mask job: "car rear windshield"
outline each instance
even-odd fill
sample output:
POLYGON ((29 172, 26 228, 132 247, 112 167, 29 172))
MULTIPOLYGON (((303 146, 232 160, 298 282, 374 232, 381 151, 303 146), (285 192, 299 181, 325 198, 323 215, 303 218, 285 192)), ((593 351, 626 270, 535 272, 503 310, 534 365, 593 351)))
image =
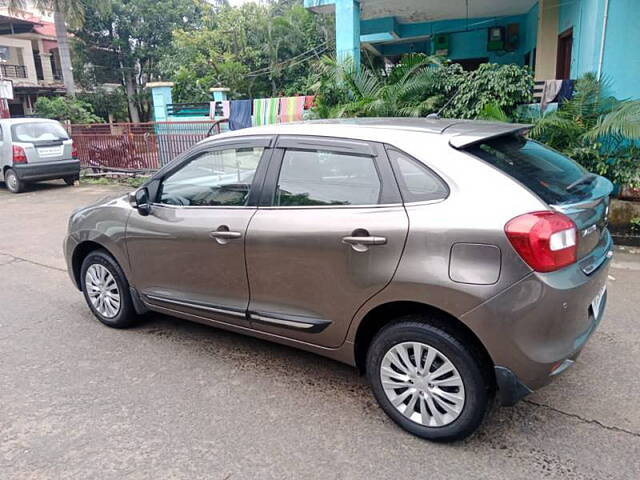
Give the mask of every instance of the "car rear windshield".
POLYGON ((32 123, 20 123, 12 126, 12 136, 14 141, 21 142, 38 144, 50 142, 54 141, 67 140, 69 137, 65 129, 58 122, 34 122, 32 123))
POLYGON ((535 141, 530 140, 520 135, 508 135, 487 140, 469 147, 467 151, 501 170, 531 190, 547 203, 552 204, 557 204, 577 201, 587 196, 590 189, 590 181, 594 179, 583 167, 569 158, 535 141))

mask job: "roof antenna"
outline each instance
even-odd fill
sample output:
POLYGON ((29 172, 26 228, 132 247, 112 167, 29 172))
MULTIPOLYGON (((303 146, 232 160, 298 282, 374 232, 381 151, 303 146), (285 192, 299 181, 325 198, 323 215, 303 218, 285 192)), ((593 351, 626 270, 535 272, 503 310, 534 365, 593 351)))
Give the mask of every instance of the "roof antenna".
POLYGON ((449 99, 437 112, 431 113, 426 116, 427 119, 441 119, 440 115, 443 111, 443 110, 449 106, 449 105, 455 98, 458 95, 461 85, 456 89, 456 91, 449 99))

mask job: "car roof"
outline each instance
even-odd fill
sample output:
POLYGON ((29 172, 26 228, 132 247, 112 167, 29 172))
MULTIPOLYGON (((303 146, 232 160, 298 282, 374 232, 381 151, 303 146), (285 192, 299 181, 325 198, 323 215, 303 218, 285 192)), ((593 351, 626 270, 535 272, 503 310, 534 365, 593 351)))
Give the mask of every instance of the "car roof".
POLYGON ((251 135, 301 135, 324 136, 365 140, 384 140, 383 134, 391 135, 395 132, 413 132, 425 134, 445 136, 454 148, 461 148, 486 139, 510 133, 518 132, 528 129, 531 125, 510 123, 452 119, 430 118, 390 118, 359 118, 316 120, 300 122, 295 122, 248 128, 213 136, 207 141, 213 141, 217 139, 251 135))
POLYGON ((12 125, 17 124, 31 123, 42 122, 50 122, 61 123, 56 120, 45 118, 28 117, 24 118, 12 118, 0 119, 0 123, 12 125))

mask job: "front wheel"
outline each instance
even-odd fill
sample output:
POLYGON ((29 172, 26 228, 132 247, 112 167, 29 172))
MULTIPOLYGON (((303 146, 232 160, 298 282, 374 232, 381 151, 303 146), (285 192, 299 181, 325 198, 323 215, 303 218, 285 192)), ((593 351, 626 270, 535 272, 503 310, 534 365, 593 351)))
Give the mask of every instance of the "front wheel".
POLYGON ((13 193, 21 193, 24 189, 24 182, 19 179, 16 173, 13 169, 10 168, 5 171, 4 177, 5 183, 9 191, 13 193))
POLYGON ((83 261, 81 269, 81 286, 86 301, 93 314, 105 325, 115 328, 125 328, 131 326, 137 319, 130 293, 129 286, 123 271, 110 254, 103 250, 96 250, 88 255, 83 261))
POLYGON ((401 427, 413 434, 429 440, 445 442, 461 440, 472 434, 480 425, 487 411, 490 397, 486 380, 479 360, 475 358, 470 349, 453 336, 441 329, 427 323, 428 319, 415 316, 408 316, 382 329, 373 340, 367 355, 367 373, 375 396, 382 409, 401 427))

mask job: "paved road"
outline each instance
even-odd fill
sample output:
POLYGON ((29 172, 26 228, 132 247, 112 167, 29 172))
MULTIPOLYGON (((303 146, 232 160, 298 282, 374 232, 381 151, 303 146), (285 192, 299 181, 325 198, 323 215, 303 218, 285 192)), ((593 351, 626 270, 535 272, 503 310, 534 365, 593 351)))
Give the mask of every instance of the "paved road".
POLYGON ((539 478, 640 479, 640 257, 618 252, 611 274, 607 316, 574 368, 545 390, 534 394, 514 408, 496 408, 477 436, 454 446, 432 444, 407 435, 388 420, 377 407, 364 380, 349 367, 296 350, 159 315, 151 316, 142 326, 126 331, 108 329, 95 321, 67 277, 60 248, 69 212, 110 192, 106 187, 64 187, 55 181, 18 197, 0 191, 0 478, 150 479, 329 478, 535 479, 539 478))

